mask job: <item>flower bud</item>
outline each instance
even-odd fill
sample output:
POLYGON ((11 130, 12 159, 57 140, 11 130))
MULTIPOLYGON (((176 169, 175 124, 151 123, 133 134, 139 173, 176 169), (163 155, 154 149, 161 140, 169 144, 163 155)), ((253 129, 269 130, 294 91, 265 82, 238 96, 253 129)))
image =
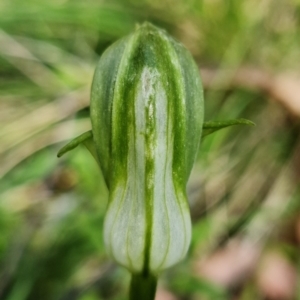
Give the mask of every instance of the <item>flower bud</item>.
POLYGON ((173 265, 185 257, 190 244, 191 234, 191 223, 186 191, 186 184, 196 157, 200 141, 203 121, 203 94, 199 71, 188 51, 163 31, 146 22, 132 34, 111 45, 103 54, 96 68, 92 87, 91 110, 92 132, 97 154, 106 183, 109 189, 109 201, 104 226, 104 239, 108 251, 117 262, 133 272, 141 272, 145 271, 155 274, 173 265))

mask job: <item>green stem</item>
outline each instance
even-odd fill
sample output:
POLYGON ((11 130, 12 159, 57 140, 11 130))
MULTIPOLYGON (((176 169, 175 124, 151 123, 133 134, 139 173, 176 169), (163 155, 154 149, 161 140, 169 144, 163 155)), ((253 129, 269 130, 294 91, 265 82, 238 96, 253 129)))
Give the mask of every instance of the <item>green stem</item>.
POLYGON ((141 274, 132 274, 132 276, 130 286, 130 300, 154 300, 155 298, 156 288, 157 282, 157 278, 152 275, 148 274, 147 275, 141 274))

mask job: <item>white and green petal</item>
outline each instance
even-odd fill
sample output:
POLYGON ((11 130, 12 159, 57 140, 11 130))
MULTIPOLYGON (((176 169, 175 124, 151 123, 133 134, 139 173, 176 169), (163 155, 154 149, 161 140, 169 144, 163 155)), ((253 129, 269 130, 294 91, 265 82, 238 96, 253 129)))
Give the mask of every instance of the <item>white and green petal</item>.
POLYGON ((134 272, 148 270, 152 273, 157 273, 181 260, 186 254, 190 243, 191 231, 190 215, 186 195, 186 183, 196 156, 199 145, 203 120, 203 101, 202 88, 198 70, 188 51, 172 39, 163 31, 149 24, 144 24, 131 35, 111 46, 102 56, 96 70, 92 88, 91 109, 91 116, 94 139, 99 159, 110 193, 104 228, 105 243, 109 252, 116 261, 134 272))

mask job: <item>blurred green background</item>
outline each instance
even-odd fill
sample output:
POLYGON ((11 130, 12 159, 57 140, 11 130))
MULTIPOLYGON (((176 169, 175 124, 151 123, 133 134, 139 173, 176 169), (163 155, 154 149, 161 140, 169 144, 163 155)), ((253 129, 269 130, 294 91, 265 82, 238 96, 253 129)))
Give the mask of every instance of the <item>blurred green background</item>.
POLYGON ((300 299, 300 194, 300 6, 300 0, 112 0, 1 0, 0 5, 0 240, 0 300, 66 300, 127 299, 129 274, 111 261, 105 251, 102 238, 102 226, 106 205, 107 193, 100 174, 93 160, 82 147, 58 160, 55 155, 63 143, 90 128, 89 113, 89 94, 94 70, 99 57, 108 45, 132 31, 137 23, 147 20, 165 29, 190 50, 199 66, 205 90, 206 120, 220 120, 244 117, 256 122, 256 127, 240 127, 225 129, 204 139, 188 188, 194 226, 192 244, 186 260, 163 274, 159 284, 157 300, 248 299, 300 299))

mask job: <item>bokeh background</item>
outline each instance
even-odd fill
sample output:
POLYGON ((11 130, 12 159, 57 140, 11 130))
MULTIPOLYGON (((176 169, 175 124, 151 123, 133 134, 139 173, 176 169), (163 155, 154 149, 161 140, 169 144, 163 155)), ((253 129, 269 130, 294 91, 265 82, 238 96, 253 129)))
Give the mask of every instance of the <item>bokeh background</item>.
POLYGON ((191 247, 187 259, 163 274, 159 283, 157 300, 264 299, 300 299, 300 141, 300 0, 295 0, 83 0, 0 0, 0 293, 0 300, 118 300, 127 299, 129 274, 111 261, 105 252, 102 236, 102 226, 108 194, 96 165, 85 149, 79 148, 59 159, 55 158, 57 151, 66 141, 90 129, 89 112, 89 95, 94 69, 99 57, 108 45, 132 31, 137 23, 147 20, 165 29, 190 50, 199 66, 205 90, 206 120, 221 120, 233 118, 248 118, 256 123, 256 127, 234 127, 226 129, 204 139, 188 188, 194 229, 191 247))

